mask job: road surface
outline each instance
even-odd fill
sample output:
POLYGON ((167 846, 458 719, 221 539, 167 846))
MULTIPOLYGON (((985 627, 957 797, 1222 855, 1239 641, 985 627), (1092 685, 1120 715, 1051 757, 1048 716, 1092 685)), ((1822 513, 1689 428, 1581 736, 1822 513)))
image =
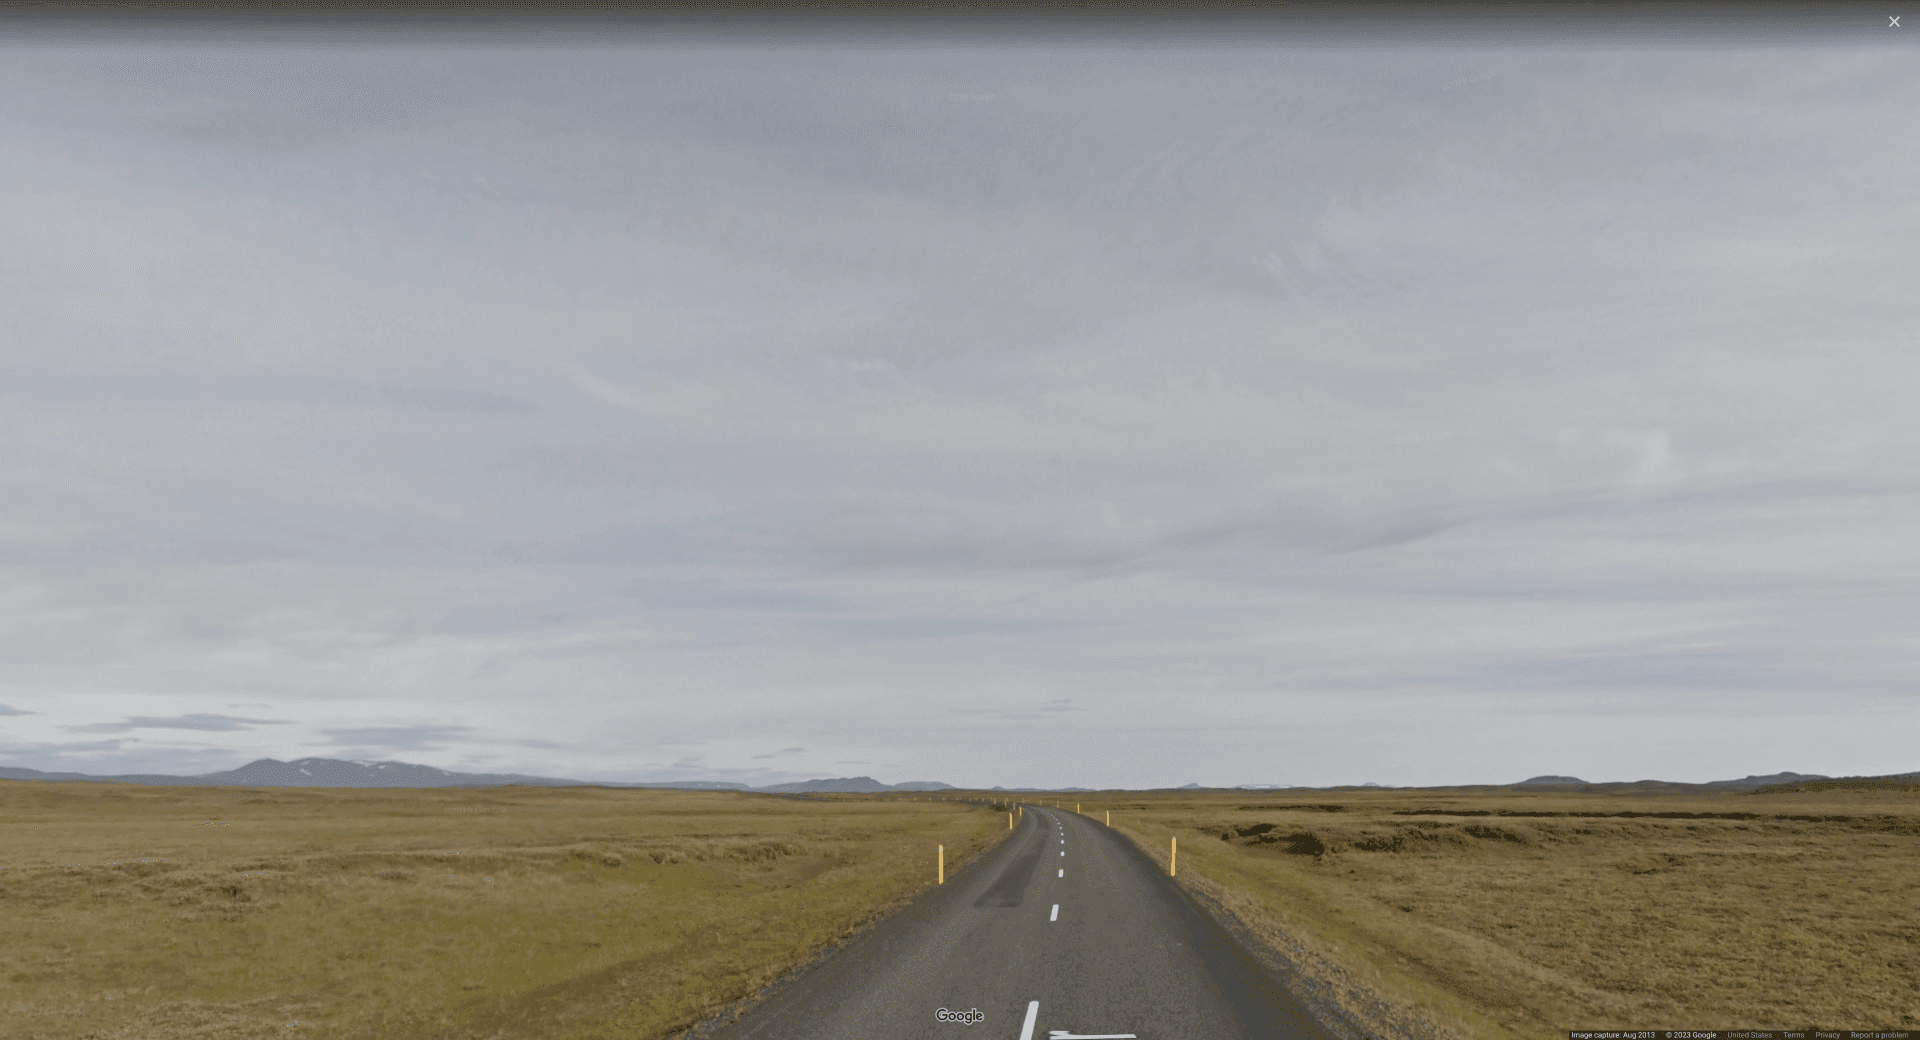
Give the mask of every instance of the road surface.
POLYGON ((1065 1040, 1088 1036, 1142 1040, 1318 1040, 1325 1035, 1285 993, 1278 981, 1241 950, 1156 864, 1099 822, 1070 812, 1029 807, 1014 835, 996 850, 888 918, 715 1034, 714 1040, 1065 1040))

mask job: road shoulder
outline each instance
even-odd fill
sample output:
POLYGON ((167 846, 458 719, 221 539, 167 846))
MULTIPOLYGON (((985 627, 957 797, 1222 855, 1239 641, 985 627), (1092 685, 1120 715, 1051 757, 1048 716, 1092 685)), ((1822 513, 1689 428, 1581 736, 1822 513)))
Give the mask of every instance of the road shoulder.
MULTIPOLYGON (((810 982, 816 972, 849 950, 871 940, 875 934, 901 924, 903 918, 927 906, 928 900, 940 894, 940 886, 928 886, 906 894, 876 910, 849 935, 822 948, 806 960, 790 968, 758 990, 719 1009, 690 1028, 671 1034, 669 1040, 711 1040, 795 987, 810 982)), ((1017 839, 1026 833, 1024 827, 1018 831, 1010 831, 993 844, 964 857, 948 867, 946 883, 950 891, 977 880, 980 868, 988 868, 1008 855, 1018 844, 1017 839)))
MULTIPOLYGON (((1260 965, 1278 979, 1288 994, 1304 1008, 1331 1040, 1462 1040, 1456 1034, 1379 995, 1346 969, 1314 953, 1305 944, 1267 920, 1230 889, 1190 869, 1183 869, 1172 881, 1260 965)), ((1148 858, 1154 858, 1133 835, 1116 826, 1111 831, 1148 858)))

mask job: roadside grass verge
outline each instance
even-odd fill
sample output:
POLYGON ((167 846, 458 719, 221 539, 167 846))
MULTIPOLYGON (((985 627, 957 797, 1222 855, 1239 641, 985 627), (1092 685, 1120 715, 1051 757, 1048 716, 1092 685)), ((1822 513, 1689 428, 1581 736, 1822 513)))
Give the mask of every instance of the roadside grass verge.
POLYGON ((1418 792, 1242 792, 1081 799, 1094 820, 1111 808, 1114 827, 1166 865, 1170 837, 1179 839, 1179 881, 1225 910, 1284 962, 1337 1001, 1352 1032, 1391 1037, 1540 1038, 1573 1029, 1920 1028, 1920 794, 1837 790, 1746 795, 1680 796, 1418 792))
POLYGON ((253 1038, 493 1040, 651 1040, 672 1035, 750 994, 934 882, 934 845, 945 844, 949 872, 1005 836, 1004 817, 960 802, 800 799, 738 793, 566 788, 392 790, 196 788, 0 780, 0 1038, 7 1040, 249 1040, 253 1038))

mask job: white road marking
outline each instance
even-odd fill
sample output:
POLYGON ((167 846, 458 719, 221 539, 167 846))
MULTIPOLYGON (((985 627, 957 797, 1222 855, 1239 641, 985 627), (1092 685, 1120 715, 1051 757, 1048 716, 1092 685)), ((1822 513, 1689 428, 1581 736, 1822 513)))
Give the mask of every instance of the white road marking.
POLYGON ((1059 904, 1054 904, 1052 907, 1052 911, 1050 917, 1050 922, 1056 922, 1058 917, 1059 909, 1059 904))
POLYGON ((1039 1003, 1036 999, 1029 1002, 1021 1034, 1020 1040, 1032 1040, 1039 1003))
POLYGON ((1064 870, 1063 868, 1059 870, 1059 877, 1064 878, 1064 870))
POLYGON ((1063 1030, 1049 1030, 1049 1040, 1136 1040, 1136 1034, 1076 1034, 1063 1030))

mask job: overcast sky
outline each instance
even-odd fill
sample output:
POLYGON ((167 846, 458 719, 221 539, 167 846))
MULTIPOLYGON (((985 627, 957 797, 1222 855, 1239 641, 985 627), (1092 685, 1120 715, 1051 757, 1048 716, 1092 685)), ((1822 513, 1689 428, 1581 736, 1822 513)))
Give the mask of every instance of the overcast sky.
POLYGON ((718 779, 758 784, 849 774, 976 785, 1501 784, 1540 774, 1703 781, 1785 770, 1841 775, 1920 770, 1920 306, 1920 77, 1909 48, 1770 38, 1704 47, 1492 40, 1370 47, 1365 40, 692 40, 619 42, 257 35, 10 40, 0 59, 0 765, 101 773, 214 771, 259 758, 337 757, 611 780, 718 779))

